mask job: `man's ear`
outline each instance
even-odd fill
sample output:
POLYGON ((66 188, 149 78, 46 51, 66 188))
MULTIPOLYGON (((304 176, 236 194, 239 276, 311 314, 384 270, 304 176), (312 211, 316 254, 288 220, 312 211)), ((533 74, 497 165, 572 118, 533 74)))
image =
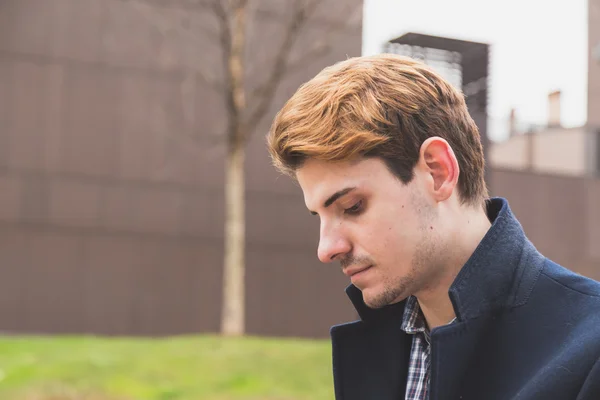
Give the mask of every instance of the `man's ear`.
POLYGON ((420 169, 426 173, 430 179, 431 184, 428 188, 433 196, 438 201, 443 201, 449 198, 452 194, 457 184, 460 171, 457 159, 450 145, 445 139, 438 137, 430 137, 421 145, 418 165, 420 169))

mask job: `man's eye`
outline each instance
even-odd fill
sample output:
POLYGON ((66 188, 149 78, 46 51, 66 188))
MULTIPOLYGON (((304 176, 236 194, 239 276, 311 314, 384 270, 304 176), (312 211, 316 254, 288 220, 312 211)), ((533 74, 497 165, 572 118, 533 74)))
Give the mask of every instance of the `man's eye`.
POLYGON ((352 207, 345 209, 345 213, 351 215, 355 215, 359 214, 362 210, 362 207, 363 201, 361 200, 352 206, 352 207))

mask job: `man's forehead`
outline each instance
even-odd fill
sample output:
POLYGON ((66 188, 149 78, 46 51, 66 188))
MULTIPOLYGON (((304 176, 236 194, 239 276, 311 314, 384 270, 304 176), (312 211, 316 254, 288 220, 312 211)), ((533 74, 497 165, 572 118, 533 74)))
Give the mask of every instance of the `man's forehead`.
POLYGON ((330 195, 348 188, 353 188, 360 189, 366 182, 366 177, 357 165, 345 162, 343 163, 334 163, 315 160, 311 160, 306 162, 303 166, 296 171, 296 176, 303 192, 306 205, 310 208, 318 208, 330 195))
POLYGON ((306 160, 300 168, 296 172, 296 177, 302 187, 325 182, 331 183, 352 180, 357 181, 378 175, 383 170, 387 171, 385 165, 378 159, 364 159, 349 161, 338 161, 334 162, 311 159, 306 160))
POLYGON ((350 164, 337 162, 336 163, 317 160, 307 160, 296 172, 296 177, 301 186, 304 191, 308 190, 313 191, 328 186, 336 185, 348 180, 356 179, 356 171, 352 171, 350 164))

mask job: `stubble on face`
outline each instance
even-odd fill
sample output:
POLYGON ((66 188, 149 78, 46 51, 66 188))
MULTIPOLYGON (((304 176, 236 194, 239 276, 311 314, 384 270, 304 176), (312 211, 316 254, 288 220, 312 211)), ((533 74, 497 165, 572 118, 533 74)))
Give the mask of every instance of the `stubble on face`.
POLYGON ((426 288, 429 282, 433 277, 435 272, 436 256, 438 248, 432 228, 433 224, 434 214, 431 208, 418 193, 411 194, 411 204, 420 222, 418 232, 414 232, 420 236, 419 243, 415 249, 408 271, 402 275, 395 275, 391 274, 384 277, 383 287, 382 291, 373 295, 363 295, 364 302, 369 308, 376 309, 401 301, 414 294, 423 288, 426 288))
POLYGON ((363 296, 364 302, 369 308, 376 309, 404 300, 408 295, 409 290, 413 285, 415 278, 415 272, 414 265, 412 265, 410 270, 407 275, 394 278, 388 277, 384 278, 383 284, 384 288, 383 291, 372 296, 363 296))

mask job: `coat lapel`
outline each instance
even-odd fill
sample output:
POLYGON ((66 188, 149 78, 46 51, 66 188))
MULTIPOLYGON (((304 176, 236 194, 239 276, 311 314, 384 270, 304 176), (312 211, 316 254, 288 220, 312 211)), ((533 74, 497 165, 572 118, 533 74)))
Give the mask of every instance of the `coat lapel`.
POLYGON ((486 318, 480 318, 472 321, 443 326, 434 330, 431 337, 432 372, 430 384, 430 400, 459 399, 464 394, 460 392, 468 376, 468 371, 471 361, 478 350, 480 340, 485 337, 485 331, 490 325, 486 318))
POLYGON ((360 321, 353 323, 332 328, 333 363, 335 390, 335 399, 340 400, 362 400, 366 399, 393 400, 403 399, 406 383, 408 362, 412 338, 400 329, 400 320, 397 324, 381 321, 368 322, 360 321))
POLYGON ((401 330, 401 325, 405 301, 376 310, 370 309, 364 304, 361 291, 351 284, 346 291, 362 320, 348 324, 336 326, 331 329, 332 343, 335 392, 337 400, 362 400, 366 399, 389 400, 403 399, 406 384, 408 363, 412 341, 412 337, 401 330))

